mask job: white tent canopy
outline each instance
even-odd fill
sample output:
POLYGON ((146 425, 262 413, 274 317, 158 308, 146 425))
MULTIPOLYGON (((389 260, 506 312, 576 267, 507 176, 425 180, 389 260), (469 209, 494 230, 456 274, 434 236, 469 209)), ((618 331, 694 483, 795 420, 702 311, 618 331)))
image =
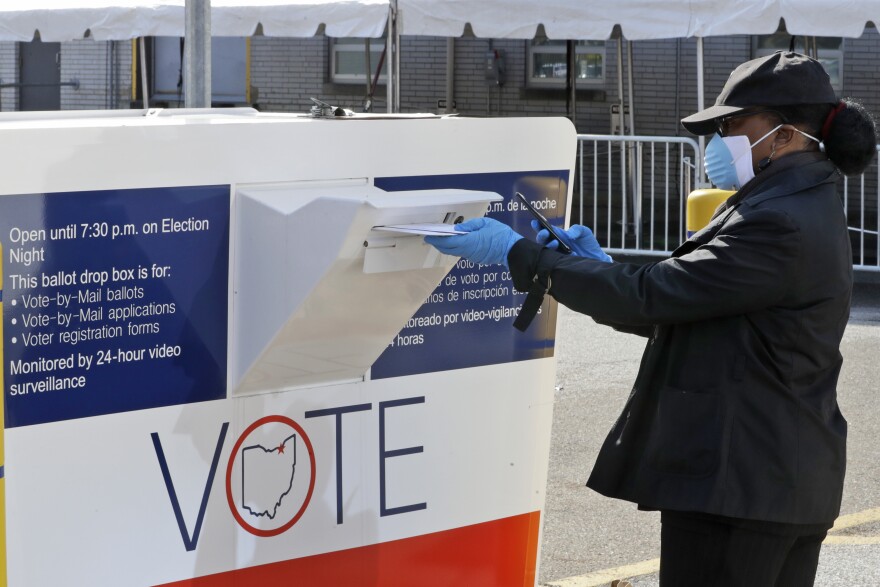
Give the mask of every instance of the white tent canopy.
MULTIPOLYGON (((185 36, 185 0, 3 0, 0 4, 0 41, 31 41, 38 30, 42 41, 50 42, 67 41, 83 38, 87 31, 94 40, 123 40, 146 36, 185 36)), ((326 34, 333 37, 382 37, 389 14, 389 0, 212 0, 211 27, 213 36, 251 36, 261 24, 263 35, 286 37, 311 37, 324 25, 326 34)))
POLYGON ((615 25, 620 24, 625 39, 634 40, 698 37, 740 34, 773 34, 784 17, 788 32, 796 35, 860 37, 867 21, 880 22, 880 0, 703 0, 677 1, 661 0, 481 0, 398 0, 401 34, 454 37, 461 36, 467 23, 478 38, 534 39, 538 25, 542 24, 548 38, 571 40, 603 40, 609 38, 615 25))
MULTIPOLYGON (((598 40, 608 39, 615 25, 620 24, 624 37, 630 40, 699 37, 736 34, 772 34, 783 17, 789 32, 798 35, 859 37, 867 21, 880 21, 880 0, 757 0, 693 0, 687 1, 647 0, 397 0, 402 35, 459 37, 469 23, 477 37, 531 39, 542 24, 549 39, 598 40)), ((31 41, 38 30, 42 40, 52 42, 83 38, 87 31, 94 40, 121 40, 145 36, 184 36, 184 0, 3 0, 0 4, 0 41, 31 41)), ((217 36, 250 36, 261 26, 264 36, 312 37, 323 24, 327 35, 335 37, 381 37, 386 25, 392 0, 212 0, 212 35, 217 36)))
MULTIPOLYGON (((880 0, 731 0, 320 0, 211 0, 211 36, 251 36, 259 30, 266 36, 311 37, 323 27, 326 35, 334 37, 380 37, 389 27, 391 40, 400 35, 458 37, 469 23, 476 37, 534 39, 540 25, 549 38, 571 40, 601 40, 609 38, 618 24, 627 40, 699 37, 739 34, 769 34, 775 32, 782 18, 793 35, 859 37, 868 21, 880 23, 880 0)), ((149 36, 186 36, 185 0, 2 0, 0 7, 0 41, 31 41, 38 31, 43 42, 78 40, 87 35, 96 40, 121 40, 149 36)), ((389 109, 396 109, 397 84, 388 83, 389 109)), ((702 100, 702 47, 698 64, 700 104, 702 100)), ((396 76, 399 71, 399 56, 396 51, 390 56, 396 76)))

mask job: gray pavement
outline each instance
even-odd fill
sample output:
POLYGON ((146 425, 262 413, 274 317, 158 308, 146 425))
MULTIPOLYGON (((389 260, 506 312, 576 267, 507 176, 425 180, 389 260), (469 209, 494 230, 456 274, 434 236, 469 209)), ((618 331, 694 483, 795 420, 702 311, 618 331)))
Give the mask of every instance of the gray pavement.
MULTIPOLYGON (((620 568, 620 572, 643 573, 629 578, 635 587, 658 586, 656 573, 633 564, 659 558, 659 513, 639 512, 634 505, 602 497, 583 486, 602 441, 620 411, 635 378, 645 340, 597 325, 591 319, 561 307, 557 333, 557 383, 543 536, 538 583, 579 587, 610 584, 606 570, 620 568)), ((880 438, 880 405, 875 394, 880 383, 880 284, 857 284, 850 322, 840 348, 845 360, 838 387, 839 403, 849 423, 847 475, 841 515, 851 515, 852 526, 839 532, 823 546, 816 586, 880 585, 880 450, 876 439, 880 438)))

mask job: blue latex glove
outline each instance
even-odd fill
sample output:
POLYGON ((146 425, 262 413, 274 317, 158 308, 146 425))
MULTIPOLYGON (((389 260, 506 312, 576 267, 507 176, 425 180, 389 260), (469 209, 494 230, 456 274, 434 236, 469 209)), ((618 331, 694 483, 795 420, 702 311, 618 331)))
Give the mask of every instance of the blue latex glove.
MULTIPOLYGON (((604 252, 589 227, 581 225, 573 225, 567 231, 561 228, 555 228, 567 237, 569 242, 565 243, 571 248, 573 255, 605 262, 612 263, 613 259, 604 252)), ((558 242, 552 238, 548 231, 540 227, 536 220, 532 220, 531 224, 533 229, 537 231, 536 241, 550 249, 558 248, 558 242)))
POLYGON ((478 264, 501 264, 507 266, 507 256, 514 243, 523 237, 514 231, 507 225, 490 218, 481 217, 468 220, 456 225, 456 229, 468 234, 449 236, 425 236, 425 242, 435 247, 442 253, 461 257, 478 264))

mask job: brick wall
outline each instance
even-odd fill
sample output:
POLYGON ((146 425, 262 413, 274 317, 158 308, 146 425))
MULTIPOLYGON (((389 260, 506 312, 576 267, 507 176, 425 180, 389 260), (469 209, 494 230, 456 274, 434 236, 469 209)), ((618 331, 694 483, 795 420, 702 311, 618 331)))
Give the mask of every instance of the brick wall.
MULTIPOLYGON (((455 40, 455 100, 458 113, 467 116, 566 116, 566 93, 564 89, 538 89, 527 86, 528 41, 460 38, 455 40), (504 53, 507 81, 500 87, 485 80, 486 54, 494 49, 504 53)), ((305 112, 311 107, 310 96, 362 112, 365 99, 365 84, 333 83, 330 76, 331 42, 325 36, 302 39, 258 37, 251 39, 251 80, 256 106, 265 111, 305 112)), ((693 38, 632 42, 636 134, 684 135, 678 120, 696 110, 696 42, 693 38)), ((86 39, 62 44, 62 81, 79 80, 80 88, 62 87, 62 109, 99 109, 128 106, 131 90, 131 42, 121 41, 113 44, 86 39), (111 62, 115 63, 115 98, 110 96, 111 62)), ((437 37, 404 37, 401 42, 401 111, 406 112, 438 112, 438 101, 446 99, 446 39, 437 37)), ((874 112, 880 112, 880 34, 872 27, 859 39, 844 39, 843 94, 861 99, 874 112)), ((578 91, 577 108, 578 132, 606 134, 611 130, 610 106, 619 102, 617 78, 617 41, 609 40, 605 46, 604 81, 578 91)), ((733 67, 752 57, 752 42, 749 36, 713 37, 705 39, 705 103, 711 105, 733 67)), ((16 81, 17 43, 0 43, 0 80, 16 81)), ((11 110, 17 107, 17 90, 9 88, 0 91, 0 109, 11 110)), ((374 112, 385 112, 386 87, 379 83, 373 101, 374 112)), ((625 42, 623 56, 625 75, 629 43, 625 42)), ((624 76, 624 93, 628 92, 627 75, 624 76)))
POLYGON ((112 42, 97 42, 90 39, 84 39, 61 44, 61 82, 78 81, 79 87, 61 86, 61 106, 62 110, 128 108, 131 94, 131 43, 127 41, 112 42), (115 74, 111 80, 111 75, 115 70, 115 74))
MULTIPOLYGON (((13 83, 18 81, 18 44, 14 42, 0 42, 0 79, 4 83, 13 83)), ((15 111, 18 107, 18 93, 16 88, 2 88, 0 91, 0 111, 15 111)))
POLYGON ((306 111, 310 105, 309 97, 317 94, 316 89, 321 87, 324 79, 324 65, 326 61, 326 39, 320 37, 307 39, 296 39, 256 37, 251 42, 251 85, 257 90, 256 101, 261 109, 267 111, 306 111))
POLYGON ((844 39, 843 74, 843 86, 842 93, 844 97, 851 97, 865 105, 876 116, 880 116, 880 74, 880 36, 876 28, 870 28, 858 39, 844 39))
MULTIPOLYGON (((255 37, 251 41, 251 85, 256 90, 254 102, 261 111, 288 112, 307 112, 313 104, 309 99, 312 97, 359 112, 363 111, 367 84, 339 84, 331 82, 330 69, 330 40, 324 36, 304 39, 255 37)), ((377 86, 373 102, 373 112, 384 112, 386 108, 386 86, 381 83, 377 86)))

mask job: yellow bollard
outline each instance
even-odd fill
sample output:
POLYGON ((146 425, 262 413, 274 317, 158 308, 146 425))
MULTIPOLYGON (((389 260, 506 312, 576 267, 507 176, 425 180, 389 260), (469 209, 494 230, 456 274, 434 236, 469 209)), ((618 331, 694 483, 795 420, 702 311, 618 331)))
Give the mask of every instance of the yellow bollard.
POLYGON ((699 189, 693 191, 688 195, 687 202, 686 217, 687 237, 689 238, 707 225, 718 206, 735 193, 734 191, 715 189, 699 189))

